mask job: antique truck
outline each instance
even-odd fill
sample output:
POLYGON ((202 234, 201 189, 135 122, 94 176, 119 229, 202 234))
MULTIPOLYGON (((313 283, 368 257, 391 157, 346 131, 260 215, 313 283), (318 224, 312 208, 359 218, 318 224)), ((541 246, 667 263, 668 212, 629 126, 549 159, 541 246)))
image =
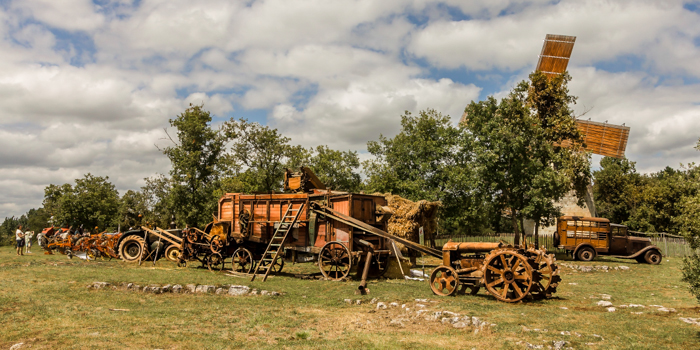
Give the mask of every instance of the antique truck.
POLYGON ((554 245, 560 249, 564 249, 576 259, 583 261, 590 261, 599 255, 605 255, 617 258, 634 259, 641 263, 646 263, 655 265, 660 264, 662 257, 661 251, 658 247, 651 244, 651 240, 647 238, 629 236, 626 225, 613 224, 607 219, 603 218, 571 216, 563 216, 557 219, 557 229, 554 236, 554 245))

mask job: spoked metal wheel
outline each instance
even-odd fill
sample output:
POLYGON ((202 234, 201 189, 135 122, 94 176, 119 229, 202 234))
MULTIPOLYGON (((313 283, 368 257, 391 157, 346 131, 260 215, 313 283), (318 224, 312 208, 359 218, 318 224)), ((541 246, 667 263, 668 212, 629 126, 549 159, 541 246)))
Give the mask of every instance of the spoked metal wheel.
POLYGON ((530 292, 535 299, 542 299, 551 297, 556 291, 556 289, 561 279, 557 265, 555 263, 555 256, 541 252, 530 260, 534 260, 534 265, 536 270, 533 274, 533 285, 530 292))
POLYGON ((212 253, 214 254, 210 254, 207 258, 207 266, 210 271, 222 271, 224 267, 224 260, 221 254, 217 253, 212 253))
POLYGON ((252 254, 250 251, 244 248, 239 248, 233 253, 232 260, 232 271, 242 273, 251 273, 253 269, 254 265, 252 254))
POLYGON ((432 273, 430 279, 430 286, 434 294, 442 296, 452 296, 456 295, 460 285, 459 277, 457 273, 453 268, 446 266, 438 266, 432 273))
POLYGON ((512 250, 497 250, 490 253, 485 259, 483 268, 485 285, 488 291, 499 300, 506 302, 517 302, 528 296, 533 283, 533 270, 526 257, 512 250))
POLYGON ((352 265, 352 258, 349 250, 342 242, 328 242, 323 246, 319 255, 318 264, 322 274, 326 279, 335 280, 340 280, 348 276, 352 265))

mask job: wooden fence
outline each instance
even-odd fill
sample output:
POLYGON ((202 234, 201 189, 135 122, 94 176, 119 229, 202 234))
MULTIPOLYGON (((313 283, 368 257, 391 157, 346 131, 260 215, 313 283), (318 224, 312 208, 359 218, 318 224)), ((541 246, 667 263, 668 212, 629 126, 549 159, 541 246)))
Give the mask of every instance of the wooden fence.
MULTIPOLYGON (((682 236, 673 235, 665 233, 646 233, 634 232, 634 236, 642 236, 650 238, 653 244, 660 248, 664 256, 671 257, 684 257, 690 254, 692 251, 687 242, 682 236)), ((448 241, 451 240, 455 242, 497 242, 502 241, 512 244, 514 240, 514 233, 496 233, 476 236, 461 235, 441 236, 436 237, 436 245, 438 248, 448 241)), ((553 243, 553 236, 539 236, 539 245, 544 247, 551 252, 559 252, 563 253, 564 251, 555 247, 553 243)), ((528 243, 534 243, 534 237, 528 235, 527 239, 528 243)))

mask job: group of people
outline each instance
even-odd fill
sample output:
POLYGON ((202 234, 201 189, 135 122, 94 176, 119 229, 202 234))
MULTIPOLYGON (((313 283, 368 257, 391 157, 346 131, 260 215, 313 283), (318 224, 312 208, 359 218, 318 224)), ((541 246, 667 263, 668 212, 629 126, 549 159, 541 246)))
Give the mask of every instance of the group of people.
POLYGON ((22 225, 19 225, 16 231, 16 249, 18 257, 26 253, 31 255, 31 243, 34 236, 34 231, 25 231, 27 232, 22 231, 22 225))

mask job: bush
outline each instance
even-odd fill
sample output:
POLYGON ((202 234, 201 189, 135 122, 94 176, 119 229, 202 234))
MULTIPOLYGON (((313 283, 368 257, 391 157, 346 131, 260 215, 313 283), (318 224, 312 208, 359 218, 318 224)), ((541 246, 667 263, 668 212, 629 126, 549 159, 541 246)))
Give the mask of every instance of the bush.
POLYGON ((683 275, 683 281, 689 284, 689 289, 692 294, 700 301, 700 256, 695 251, 693 254, 685 258, 684 258, 682 271, 683 275))

